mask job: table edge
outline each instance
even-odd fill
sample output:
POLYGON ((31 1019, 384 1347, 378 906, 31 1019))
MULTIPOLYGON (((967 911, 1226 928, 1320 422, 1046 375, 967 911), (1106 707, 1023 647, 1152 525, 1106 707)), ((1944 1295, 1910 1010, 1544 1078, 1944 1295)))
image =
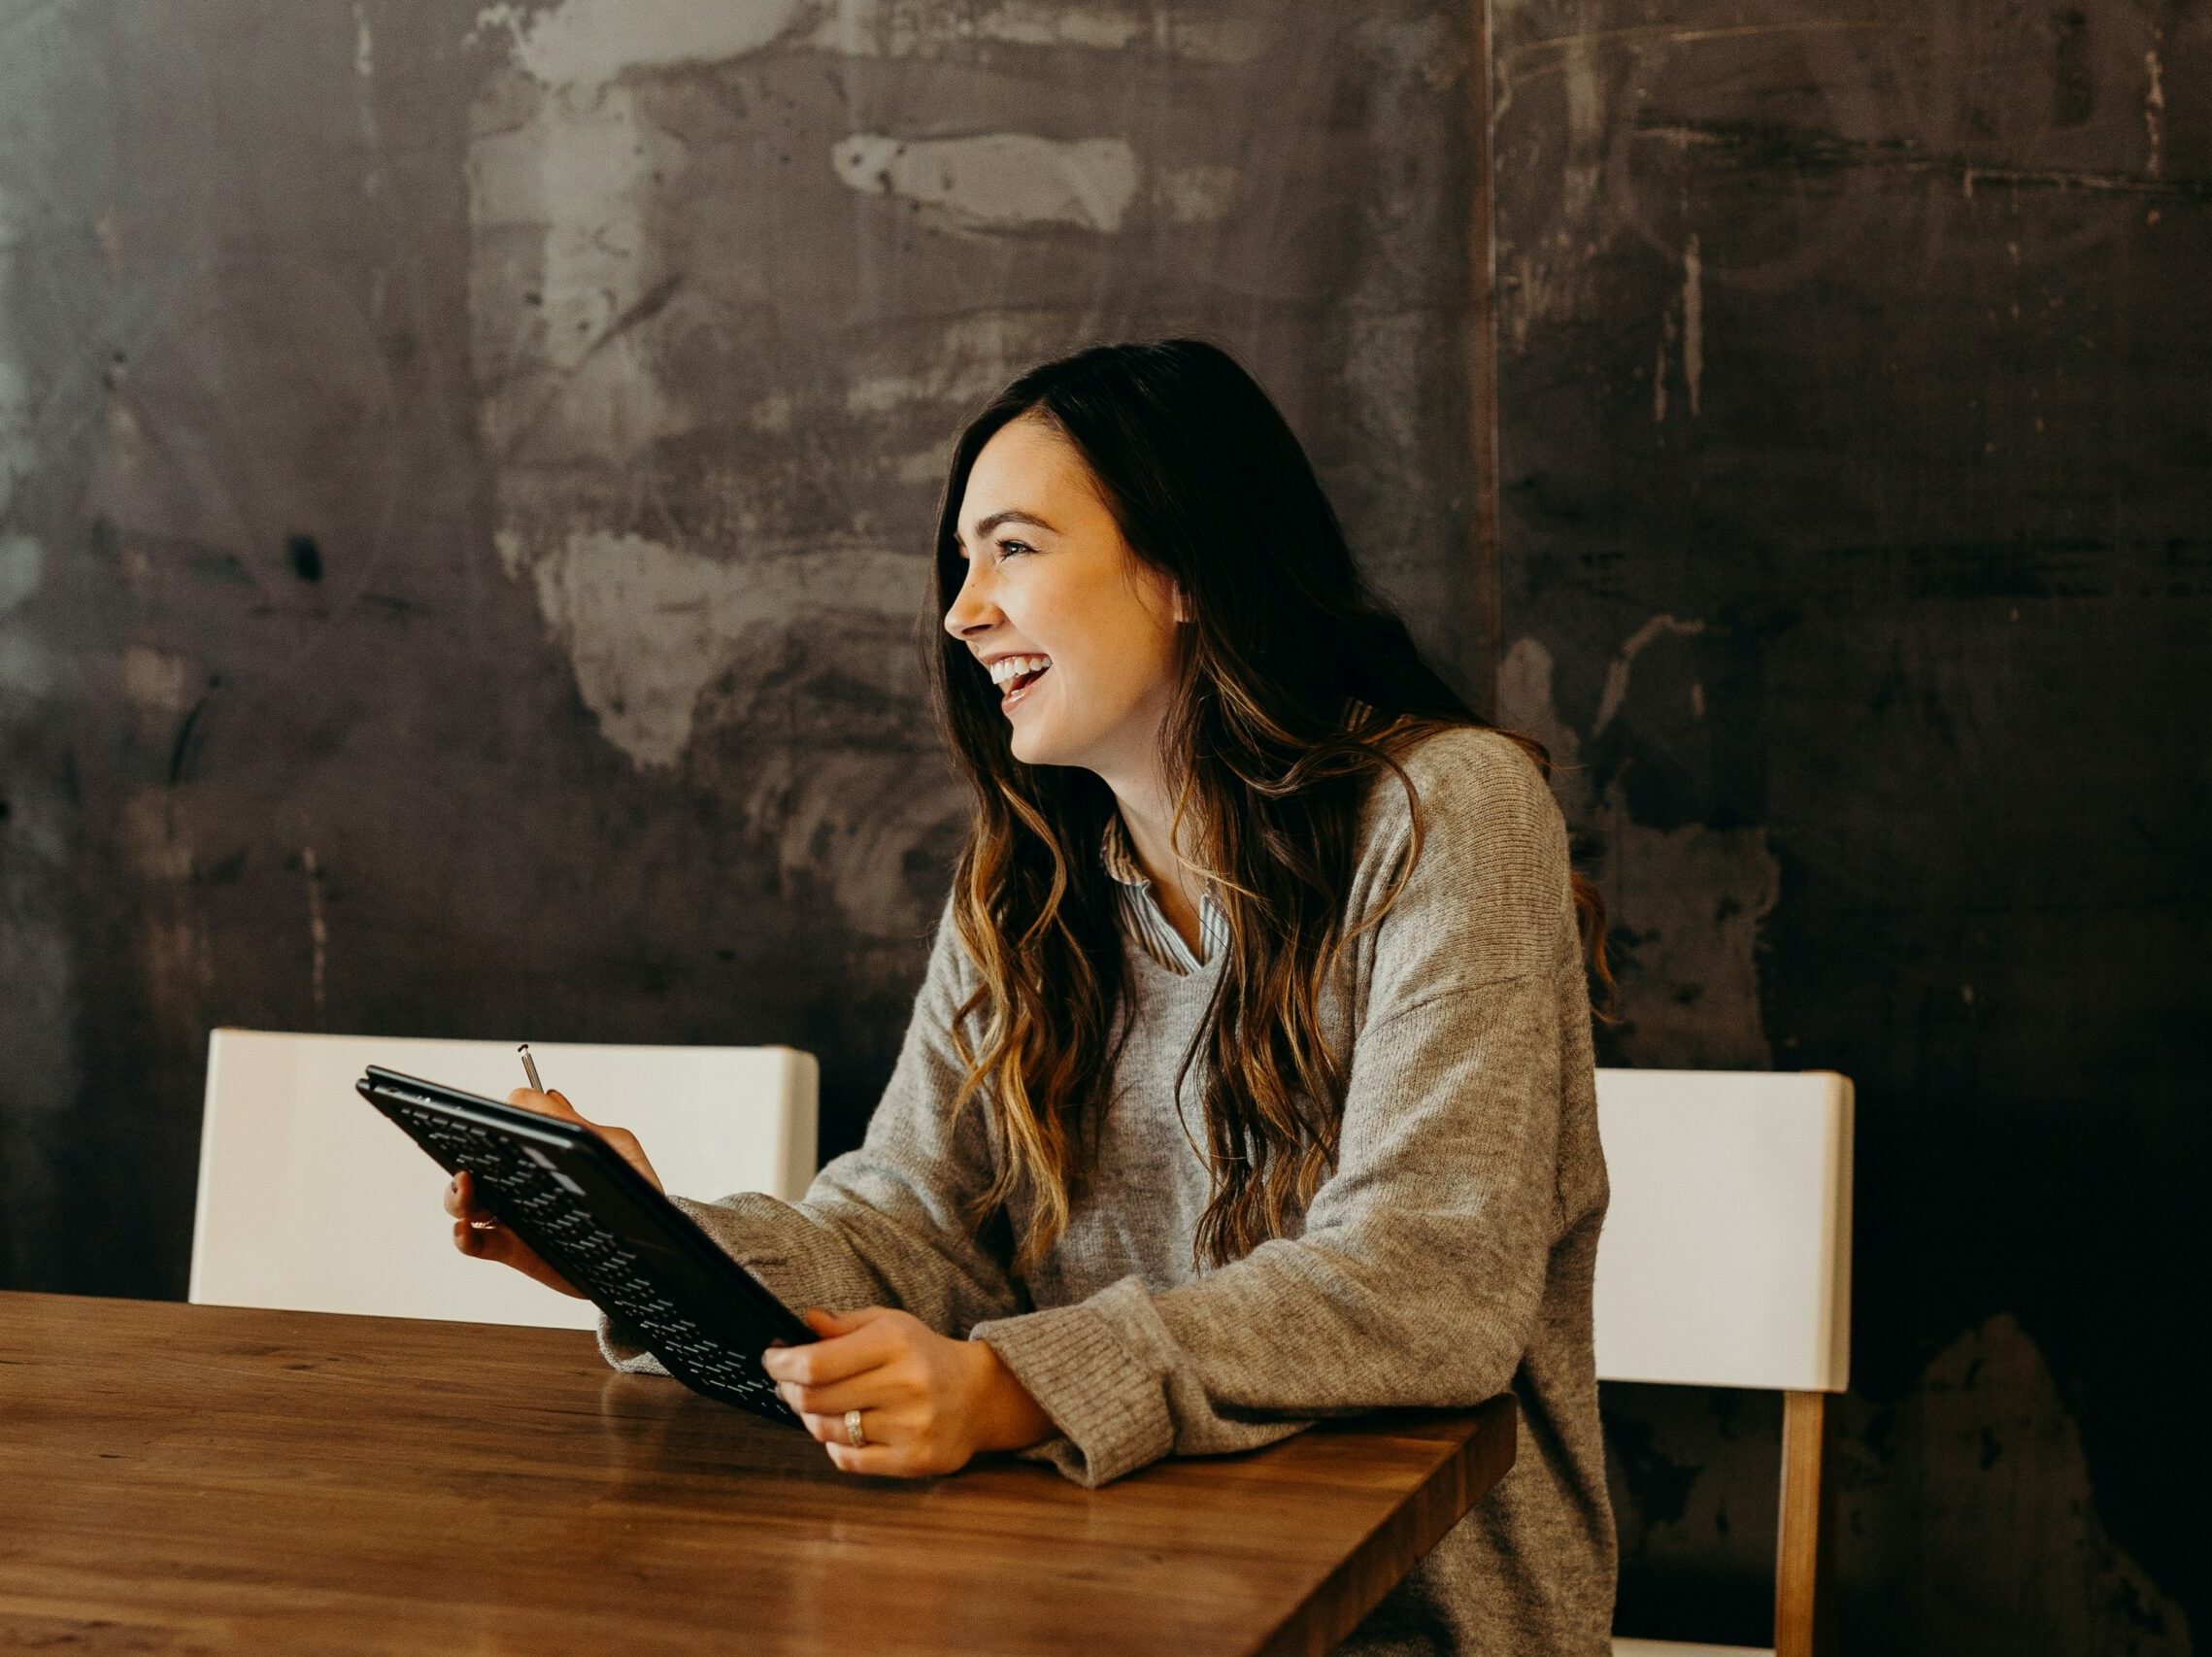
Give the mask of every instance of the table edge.
POLYGON ((1298 1606, 1250 1646, 1251 1657, 1326 1657, 1516 1463, 1518 1451, 1518 1405, 1512 1394, 1497 1395, 1472 1410, 1479 1423, 1428 1478, 1338 1562, 1298 1606), (1391 1560, 1403 1558, 1403 1568, 1391 1570, 1391 1560))

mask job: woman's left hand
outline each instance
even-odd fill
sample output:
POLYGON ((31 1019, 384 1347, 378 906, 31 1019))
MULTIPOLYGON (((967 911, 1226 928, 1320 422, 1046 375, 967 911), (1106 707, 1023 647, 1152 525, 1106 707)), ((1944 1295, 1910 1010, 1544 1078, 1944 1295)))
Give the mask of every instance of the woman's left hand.
POLYGON ((840 1471, 901 1477, 955 1472, 980 1451, 1023 1448, 1052 1436, 1052 1421, 986 1342, 941 1336, 909 1313, 881 1306, 838 1314, 809 1307, 804 1319, 820 1338, 814 1344, 772 1348, 761 1358, 764 1369, 840 1471), (858 1409, 864 1444, 855 1448, 848 1436, 847 1413, 858 1409))

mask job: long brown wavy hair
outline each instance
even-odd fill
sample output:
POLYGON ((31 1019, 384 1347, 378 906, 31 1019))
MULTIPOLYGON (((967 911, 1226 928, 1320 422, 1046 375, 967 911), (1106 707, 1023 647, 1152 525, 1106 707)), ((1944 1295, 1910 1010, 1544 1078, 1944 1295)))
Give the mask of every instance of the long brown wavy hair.
MULTIPOLYGON (((1344 914, 1362 802, 1385 770, 1405 788, 1414 813, 1412 858, 1421 854, 1422 813, 1399 757, 1431 731, 1487 724, 1426 664, 1404 624, 1360 578, 1338 520, 1294 434, 1254 378, 1218 346, 1184 339, 1094 347, 1023 373, 974 419, 955 443, 938 517, 930 673, 934 702, 949 747, 975 793, 974 820, 955 870, 954 919, 981 981, 954 1020, 956 1049, 969 1068, 955 1109, 981 1099, 997 1152, 995 1183, 977 1200, 971 1223, 1013 1225, 1018 1267, 1033 1268, 1064 1229, 1115 1070, 1117 1014, 1126 991, 1117 887, 1098 855, 1115 797, 1091 771, 1016 761, 995 688, 940 625, 963 583, 956 522, 973 463, 992 435, 1020 417, 1046 421, 1079 452, 1133 556, 1180 584, 1191 606, 1161 740, 1177 845, 1187 817, 1199 849, 1188 866, 1214 882, 1229 932, 1215 993, 1178 1075, 1177 1092, 1202 1056, 1202 1131, 1213 1185, 1193 1247, 1197 1261, 1225 1264, 1294 1225, 1335 1162, 1349 1056, 1334 1051, 1322 1030, 1322 992, 1352 939, 1344 914)), ((1608 992, 1603 900, 1578 873, 1574 896, 1592 972, 1608 992)), ((1548 774, 1549 755, 1535 740, 1507 731, 1548 774)), ((1377 922, 1403 886, 1403 874, 1366 924, 1377 922)))

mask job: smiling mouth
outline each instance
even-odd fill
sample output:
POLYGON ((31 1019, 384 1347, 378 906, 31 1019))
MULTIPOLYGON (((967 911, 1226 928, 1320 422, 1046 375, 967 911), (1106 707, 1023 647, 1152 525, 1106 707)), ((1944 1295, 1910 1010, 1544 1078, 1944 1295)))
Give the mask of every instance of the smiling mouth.
POLYGON ((1001 712, 1009 717, 1027 700, 1032 686, 1052 669, 1049 662, 1043 667, 1009 679, 1001 685, 1001 712))
POLYGON ((994 686, 1001 691, 1002 706, 1009 705, 1016 700, 1053 665, 1051 658, 1040 652, 1010 654, 995 660, 988 668, 994 686))

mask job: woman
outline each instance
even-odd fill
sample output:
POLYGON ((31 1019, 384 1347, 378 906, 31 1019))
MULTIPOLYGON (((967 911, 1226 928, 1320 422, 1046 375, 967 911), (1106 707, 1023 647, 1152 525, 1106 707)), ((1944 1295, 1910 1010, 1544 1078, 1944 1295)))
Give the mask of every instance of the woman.
MULTIPOLYGON (((1018 379, 958 439, 938 524, 934 693, 954 756, 975 789, 975 817, 896 1067, 861 1148, 828 1164, 797 1206, 755 1193, 679 1204, 789 1303, 805 1306, 820 1342, 769 1353, 767 1369, 839 1469, 867 1473, 950 1473, 980 1451, 1020 1450, 1095 1485, 1163 1456, 1251 1449, 1325 1416, 1393 1405, 1467 1405, 1511 1389, 1524 1426, 1518 1466, 1366 1619, 1346 1648, 1526 1654, 1605 1650, 1615 1566, 1592 1355, 1592 1270, 1605 1201, 1580 920, 1603 918, 1575 875, 1539 750, 1484 727, 1423 662, 1406 630, 1363 587, 1331 508, 1289 426, 1245 371, 1211 345, 1174 341, 1090 349, 1018 379)), ((464 1178, 447 1196, 460 1248, 568 1285, 474 1206, 464 1178)), ((621 1369, 658 1366, 603 1319, 601 1346, 621 1369)), ((565 1099, 519 1090, 514 1102, 573 1117, 565 1099)), ((651 1176, 634 1137, 599 1130, 651 1176)))

